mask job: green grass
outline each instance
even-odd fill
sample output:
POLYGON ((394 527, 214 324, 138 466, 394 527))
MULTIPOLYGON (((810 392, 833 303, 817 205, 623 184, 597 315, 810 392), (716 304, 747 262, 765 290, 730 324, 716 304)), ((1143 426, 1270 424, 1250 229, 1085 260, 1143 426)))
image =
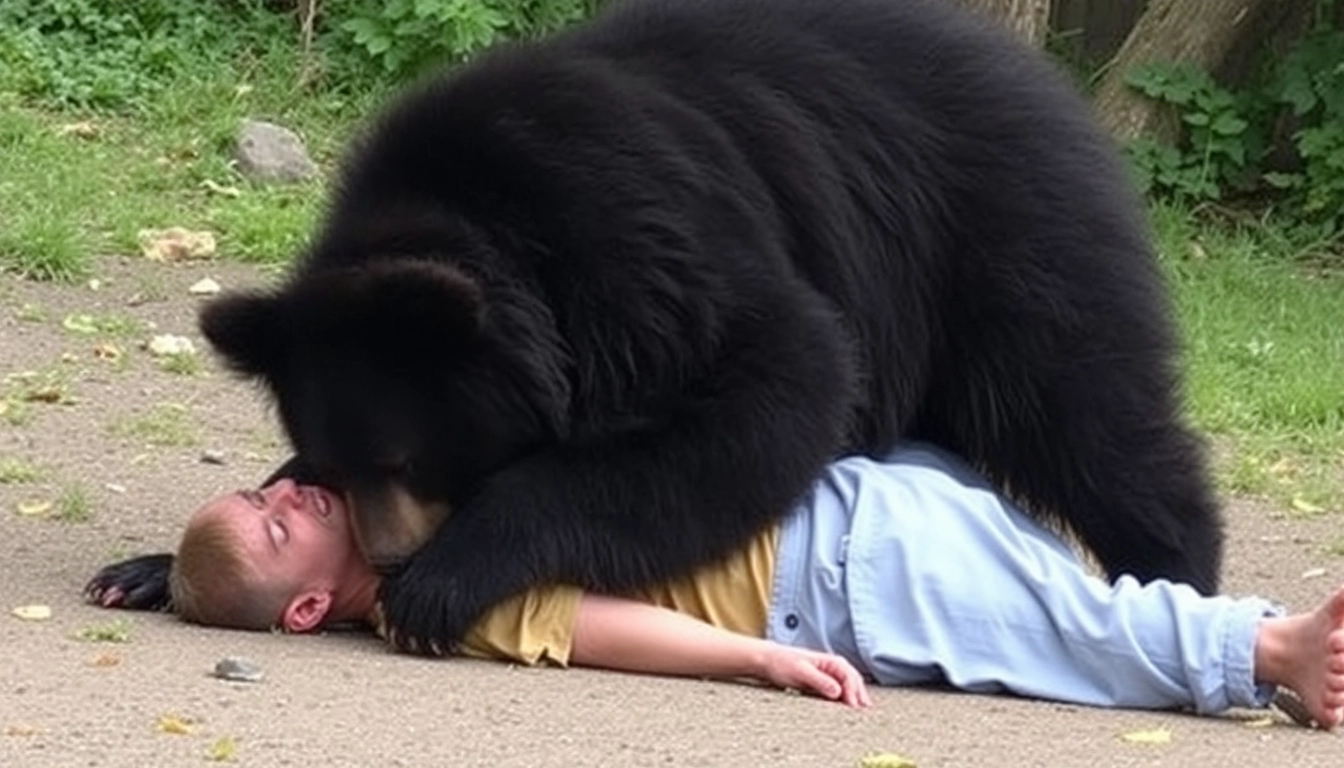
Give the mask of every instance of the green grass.
POLYGON ((1186 392, 1193 423, 1215 439, 1218 477, 1227 492, 1272 498, 1289 509, 1308 514, 1329 510, 1344 511, 1344 273, 1310 268, 1271 226, 1260 229, 1198 226, 1186 210, 1159 205, 1154 207, 1154 221, 1176 300, 1185 343, 1186 392))
POLYGON ((148 413, 115 422, 108 427, 113 436, 135 439, 146 445, 156 447, 191 447, 200 443, 199 428, 192 420, 188 406, 177 403, 162 403, 157 405, 148 413))
POLYGON ((220 257, 265 264, 286 264, 306 241, 327 196, 325 175, 344 148, 358 119, 369 110, 377 94, 368 94, 363 101, 298 92, 289 81, 293 71, 283 58, 253 70, 263 81, 225 73, 203 80, 187 79, 170 87, 139 113, 104 113, 42 110, 21 102, 12 94, 0 94, 0 192, 0 268, 40 279, 71 281, 88 277, 95 254, 139 255, 139 231, 176 226, 215 233, 220 257), (238 127, 245 116, 278 121, 300 134, 324 175, 301 185, 252 185, 230 166, 238 127), (97 129, 90 138, 62 130, 74 123, 89 123, 97 129))

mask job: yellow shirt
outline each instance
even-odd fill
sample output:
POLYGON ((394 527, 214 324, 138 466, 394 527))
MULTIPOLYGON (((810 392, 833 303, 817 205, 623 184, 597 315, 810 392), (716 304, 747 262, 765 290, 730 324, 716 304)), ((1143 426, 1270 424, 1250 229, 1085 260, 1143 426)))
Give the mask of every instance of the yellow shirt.
MULTIPOLYGON (((721 562, 704 567, 691 576, 631 593, 626 597, 696 617, 710 624, 742 634, 760 637, 765 633, 779 530, 773 525, 721 562)), ((583 590, 567 584, 538 587, 502 602, 489 612, 468 632, 461 647, 464 655, 513 661, 529 665, 545 662, 560 666, 568 666, 577 611, 583 590)))

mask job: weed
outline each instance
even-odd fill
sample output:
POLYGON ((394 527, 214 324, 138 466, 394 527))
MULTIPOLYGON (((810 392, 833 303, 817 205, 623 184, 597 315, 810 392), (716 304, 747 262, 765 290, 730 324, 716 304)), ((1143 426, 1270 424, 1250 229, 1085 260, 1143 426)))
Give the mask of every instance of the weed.
POLYGON ((82 487, 75 485, 65 487, 56 501, 56 510, 52 517, 63 522, 81 523, 90 521, 93 516, 91 504, 82 487))
POLYGON ((124 643, 129 641, 132 624, 128 619, 118 619, 105 624, 94 625, 80 629, 76 634, 77 639, 93 642, 105 642, 124 643))
POLYGON ((0 399, 0 419, 9 425, 18 427, 27 425, 32 419, 32 407, 29 403, 12 395, 8 395, 0 399))
POLYGON ((30 370, 13 373, 6 376, 3 381, 9 390, 4 399, 13 405, 22 405, 30 403, 59 404, 67 405, 75 402, 71 390, 70 372, 58 364, 41 370, 30 370))
POLYGON ((25 460, 13 458, 0 459, 0 484, 14 484, 34 482, 40 478, 41 474, 35 465, 25 460))
POLYGON ((160 369, 173 374, 192 376, 199 374, 202 366, 199 355, 192 353, 167 354, 159 358, 160 369))
POLYGON ((98 335, 124 339, 144 335, 146 326, 137 319, 121 315, 100 316, 88 314, 73 314, 63 318, 62 325, 66 331, 81 335, 98 335))
POLYGON ((40 323, 47 321, 47 316, 46 312, 41 306, 30 303, 24 303, 14 312, 15 318, 23 322, 40 323))
POLYGON ((120 437, 137 439, 148 445, 158 447, 190 447, 198 444, 200 439, 197 426, 191 421, 189 409, 186 405, 175 403, 164 403, 155 406, 150 413, 116 422, 110 428, 112 434, 120 437))

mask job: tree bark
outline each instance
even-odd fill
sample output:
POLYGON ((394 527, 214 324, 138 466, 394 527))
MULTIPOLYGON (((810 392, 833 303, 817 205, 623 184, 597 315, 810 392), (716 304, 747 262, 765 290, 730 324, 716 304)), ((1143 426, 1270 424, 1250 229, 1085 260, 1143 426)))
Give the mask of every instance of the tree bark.
POLYGON ((1258 35, 1267 25, 1276 25, 1285 14, 1297 11, 1307 0, 1150 0, 1149 5, 1111 62, 1096 92, 1095 105, 1102 123, 1116 139, 1123 142, 1142 136, 1169 141, 1176 139, 1180 127, 1170 112, 1125 83, 1126 75, 1138 65, 1157 62, 1174 64, 1189 63, 1211 72, 1216 71, 1231 51, 1248 36, 1258 35))
POLYGON ((1002 23, 1015 34, 1037 48, 1045 45, 1045 34, 1050 31, 1050 0, 956 0, 961 4, 979 13, 986 14, 1002 23))

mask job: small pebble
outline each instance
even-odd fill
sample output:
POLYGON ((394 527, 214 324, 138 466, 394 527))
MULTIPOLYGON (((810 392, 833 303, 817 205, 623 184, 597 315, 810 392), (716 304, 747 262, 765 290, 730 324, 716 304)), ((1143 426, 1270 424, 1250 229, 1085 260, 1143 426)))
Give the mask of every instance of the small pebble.
POLYGON ((190 286, 188 290, 192 295, 211 295, 218 294, 222 287, 214 280, 208 277, 200 280, 190 286))
POLYGON ((201 454, 200 461, 203 463, 218 465, 222 465, 226 463, 226 456, 223 450, 207 449, 201 454))
POLYGON ((260 666, 249 660, 239 657, 227 657, 216 663, 213 675, 218 678, 231 681, 252 682, 259 682, 263 679, 264 674, 260 666))
POLYGON ((182 336, 168 335, 156 335, 148 342, 148 348, 151 353, 157 356, 188 354, 195 354, 195 348, 190 339, 182 336))

